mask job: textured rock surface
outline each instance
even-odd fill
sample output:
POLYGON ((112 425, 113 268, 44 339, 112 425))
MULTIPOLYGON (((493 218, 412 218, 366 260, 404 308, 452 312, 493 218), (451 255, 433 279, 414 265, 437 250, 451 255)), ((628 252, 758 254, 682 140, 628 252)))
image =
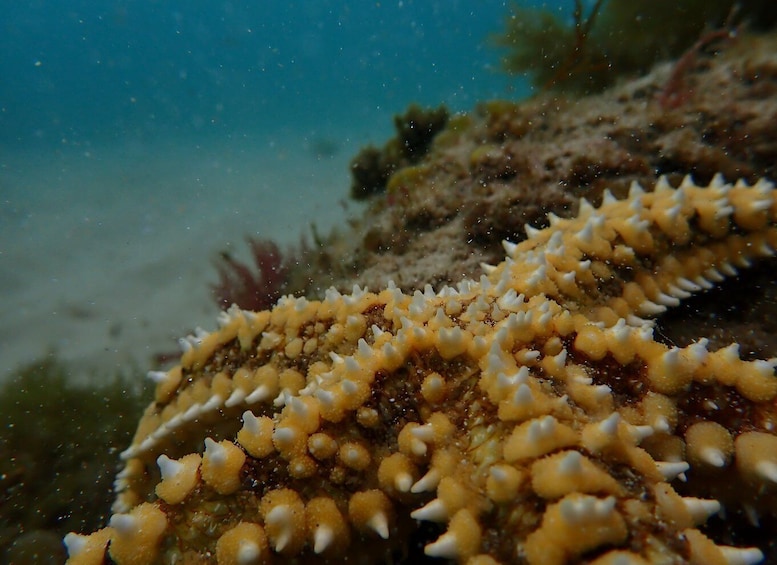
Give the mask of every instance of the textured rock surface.
POLYGON ((315 288, 325 288, 331 284, 346 292, 355 282, 373 289, 382 288, 390 277, 403 290, 423 289, 425 284, 455 283, 464 276, 480 277, 479 263, 501 261, 501 240, 519 241, 525 237, 523 224, 545 225, 545 214, 552 211, 562 216, 576 213, 578 196, 598 204, 604 187, 623 197, 634 179, 649 187, 661 173, 677 184, 687 173, 704 185, 719 171, 728 179, 777 177, 777 144, 773 125, 777 119, 777 38, 773 35, 753 37, 745 35, 729 43, 716 56, 701 56, 682 82, 686 90, 683 104, 673 108, 663 107, 658 100, 674 68, 672 62, 660 66, 647 77, 625 83, 602 94, 579 99, 566 99, 549 94, 516 104, 499 101, 484 103, 472 115, 451 117, 446 131, 436 137, 429 153, 419 164, 397 173, 389 181, 388 194, 376 197, 357 234, 348 235, 353 247, 335 252, 315 288))

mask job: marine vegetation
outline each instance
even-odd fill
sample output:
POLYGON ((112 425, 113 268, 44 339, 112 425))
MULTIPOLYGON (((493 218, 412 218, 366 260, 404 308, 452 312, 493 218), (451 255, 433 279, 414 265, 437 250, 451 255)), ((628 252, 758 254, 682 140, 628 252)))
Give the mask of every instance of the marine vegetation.
POLYGON ((283 255, 277 243, 270 239, 246 237, 255 269, 238 259, 228 252, 221 252, 216 264, 219 279, 218 283, 211 285, 211 292, 220 308, 227 308, 235 303, 242 308, 259 310, 268 308, 274 304, 284 291, 289 275, 291 260, 283 255))
POLYGON ((380 149, 371 145, 364 148, 351 160, 350 167, 352 177, 351 192, 352 198, 359 200, 384 191, 389 178, 397 169, 417 163, 426 153, 434 137, 445 128, 449 118, 449 111, 442 105, 435 109, 425 109, 416 104, 411 104, 405 113, 394 117, 395 135, 380 149))
POLYGON ((318 287, 333 285, 345 293, 355 283, 375 290, 390 278, 404 291, 422 290, 425 284, 453 284, 464 273, 477 278, 480 263, 499 261, 502 239, 518 241, 524 237, 523 224, 546 225, 548 211, 563 216, 575 211, 579 195, 598 203, 605 187, 621 197, 633 180, 646 184, 657 174, 669 174, 675 184, 687 172, 698 182, 708 182, 718 170, 728 178, 743 177, 753 183, 758 177, 777 178, 777 143, 773 128, 777 115, 777 34, 754 34, 744 30, 713 58, 700 53, 677 81, 674 77, 680 62, 656 66, 649 74, 621 82, 604 92, 586 97, 561 96, 552 90, 521 101, 496 100, 480 103, 474 112, 453 115, 445 129, 436 135, 425 157, 406 173, 397 170, 388 184, 399 191, 373 200, 362 223, 363 232, 353 237, 353 265, 348 274, 318 287))
POLYGON ((74 528, 92 528, 104 521, 109 513, 112 496, 110 492, 116 470, 118 449, 126 444, 148 398, 140 389, 138 378, 117 377, 89 380, 88 384, 73 384, 71 370, 53 358, 48 358, 22 367, 0 387, 0 528, 0 563, 54 563, 57 552, 62 553, 59 562, 64 561, 60 537, 74 528))
POLYGON ((581 0, 574 0, 571 18, 567 20, 558 13, 545 9, 524 7, 519 3, 512 3, 506 18, 504 31, 492 38, 494 44, 504 49, 503 68, 513 74, 528 73, 534 87, 575 92, 592 92, 600 90, 613 83, 618 76, 644 72, 657 62, 679 56, 690 47, 707 31, 742 22, 756 29, 772 26, 777 19, 777 4, 770 0, 752 0, 738 3, 731 0, 599 0, 587 9, 581 0))

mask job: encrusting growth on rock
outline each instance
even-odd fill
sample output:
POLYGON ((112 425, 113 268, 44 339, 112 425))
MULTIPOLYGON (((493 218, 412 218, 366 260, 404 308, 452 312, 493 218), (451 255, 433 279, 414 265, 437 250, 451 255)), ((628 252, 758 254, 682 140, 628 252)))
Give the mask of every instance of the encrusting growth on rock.
POLYGON ((392 284, 377 294, 356 287, 348 296, 331 290, 321 302, 284 296, 271 311, 249 312, 234 307, 220 316, 220 330, 183 339, 181 365, 156 378, 156 398, 144 414, 116 481, 115 513, 107 527, 89 536, 67 535, 70 564, 185 562, 262 563, 277 554, 290 561, 381 560, 402 549, 419 521, 440 524, 440 534, 425 545, 425 554, 465 563, 661 563, 747 564, 761 561, 761 550, 718 545, 697 529, 723 508, 744 508, 753 519, 774 514, 777 473, 775 360, 742 360, 736 344, 712 351, 703 337, 687 347, 668 346, 655 339, 650 318, 772 254, 777 246, 777 193, 769 182, 726 184, 719 175, 705 188, 686 180, 676 189, 660 178, 651 193, 634 184, 624 200, 606 195, 598 209, 583 201, 576 218, 551 217, 547 229, 528 228, 528 240, 504 244, 508 257, 479 280, 406 294, 392 284), (681 496, 671 485, 679 476, 700 496, 681 496))

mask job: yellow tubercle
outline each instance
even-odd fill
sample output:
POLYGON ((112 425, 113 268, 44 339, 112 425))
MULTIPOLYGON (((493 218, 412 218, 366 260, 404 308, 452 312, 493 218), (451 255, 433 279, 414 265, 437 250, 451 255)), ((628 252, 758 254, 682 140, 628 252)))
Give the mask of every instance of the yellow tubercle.
POLYGON ((654 248, 654 240, 651 233, 645 227, 642 219, 635 216, 631 216, 628 218, 618 218, 612 222, 613 228, 620 236, 628 246, 638 253, 643 254, 649 254, 653 252, 654 248))
MULTIPOLYGON (((690 557, 689 561, 691 565, 731 565, 732 563, 758 563, 762 561, 763 555, 759 556, 760 552, 756 550, 750 550, 749 555, 747 560, 738 560, 734 561, 725 553, 721 547, 717 545, 698 530, 694 529, 689 529, 682 532, 683 538, 687 541, 690 557)), ((749 553, 746 549, 744 552, 749 553)))
POLYGON ((625 521, 616 507, 616 499, 612 497, 602 498, 574 493, 566 496, 561 501, 551 505, 544 514, 541 526, 527 537, 524 547, 529 565, 559 565, 575 559, 582 554, 600 546, 619 546, 626 541, 628 534, 625 521))
POLYGON ((246 395, 253 391, 254 387, 253 378, 253 372, 244 367, 238 367, 232 376, 233 388, 234 390, 241 389, 246 395))
POLYGON ((508 503, 513 500, 518 494, 519 490, 525 483, 528 477, 527 473, 511 465, 503 464, 491 466, 486 484, 486 495, 493 501, 499 503, 508 503))
POLYGON ((399 451, 414 460, 424 458, 427 454, 428 448, 425 442, 418 437, 418 432, 414 431, 422 426, 416 422, 408 422, 400 431, 397 439, 399 451))
POLYGON ((506 398, 498 403, 498 410, 497 415, 500 420, 505 422, 510 421, 521 422, 548 414, 554 410, 554 399, 543 391, 540 387, 533 382, 528 383, 522 383, 510 390, 506 398))
POLYGON ((236 334, 236 330, 230 331, 231 328, 224 328, 222 331, 211 333, 199 339, 199 343, 185 350, 181 357, 181 366, 187 369, 198 369, 212 354, 217 348, 227 340, 231 339, 236 334))
POLYGON ((312 456, 319 460, 324 460, 334 456, 337 452, 339 447, 337 441, 329 435, 325 433, 314 433, 308 439, 308 450, 312 456))
POLYGON ((730 221, 728 216, 724 214, 720 214, 720 207, 725 205, 719 200, 710 198, 706 200, 702 199, 697 200, 696 204, 697 220, 698 227, 706 233, 716 238, 721 238, 730 230, 730 221))
POLYGON ((279 377, 278 372, 274 366, 269 365, 263 365, 256 369, 253 375, 253 386, 248 398, 251 398, 251 394, 257 393, 261 394, 261 400, 271 399, 276 397, 279 392, 279 377))
POLYGON ((482 530, 476 517, 468 509, 462 509, 454 514, 448 525, 448 530, 434 542, 425 547, 425 554, 432 557, 439 557, 464 561, 478 553, 481 541, 482 530))
POLYGON ((284 353, 287 358, 292 359, 296 359, 302 352, 304 345, 304 343, 302 339, 298 337, 295 337, 286 344, 284 348, 284 353))
POLYGON ((279 422, 275 427, 272 436, 273 447, 285 458, 289 460, 297 456, 306 454, 305 453, 309 436, 301 427, 293 423, 279 422))
POLYGON ((384 539, 389 539, 391 523, 393 519, 393 506, 387 496, 380 490, 374 489, 355 493, 349 500, 348 507, 348 515, 351 522, 358 530, 373 533, 384 539))
POLYGON ((233 377, 222 371, 216 374, 214 377, 210 387, 211 395, 217 395, 226 400, 232 392, 234 384, 233 377))
POLYGON ((473 337, 471 333, 456 326, 449 328, 440 328, 434 335, 436 349, 444 359, 452 359, 464 353, 471 347, 473 337))
POLYGON ((549 499, 557 499, 574 492, 593 494, 611 494, 617 496, 622 494, 622 489, 614 478, 596 465, 587 457, 576 451, 564 451, 551 455, 536 462, 531 466, 532 488, 539 496, 549 499))
POLYGON ((267 537, 261 525, 254 523, 242 521, 222 534, 216 545, 216 557, 218 565, 256 565, 267 562, 270 555, 267 537))
POLYGON ((312 397, 292 397, 281 413, 280 425, 290 425, 300 429, 306 434, 310 434, 316 432, 319 428, 320 424, 319 401, 312 397))
POLYGON ((382 424, 378 411, 373 408, 362 406, 356 410, 356 420, 359 424, 361 426, 368 429, 378 429, 382 424))
POLYGON ((689 463, 694 466, 721 468, 729 463, 734 452, 734 442, 730 433, 722 426, 716 422, 707 421, 694 424, 685 431, 686 455, 689 463))
POLYGON ((747 399, 756 402, 767 402, 773 400, 777 395, 777 378, 774 371, 774 363, 770 361, 754 361, 750 362, 742 361, 740 364, 740 372, 735 385, 738 392, 747 399))
POLYGON ((293 369, 286 369, 279 374, 278 381, 278 385, 280 389, 288 392, 293 395, 297 395, 300 389, 301 389, 305 386, 306 382, 305 376, 298 371, 293 369))
POLYGON ((559 422, 551 416, 531 420, 523 423, 516 427, 504 443, 504 458, 509 462, 513 462, 540 457, 555 450, 576 445, 578 441, 578 433, 566 425, 559 422))
POLYGON ((309 501, 305 508, 307 529, 309 541, 314 553, 330 555, 343 553, 347 548, 350 542, 350 529, 344 517, 333 500, 327 497, 318 497, 309 501))
POLYGON ((679 496, 668 483, 658 483, 653 489, 661 519, 669 523, 672 527, 680 530, 693 527, 704 522, 709 515, 720 509, 720 505, 713 501, 708 501, 712 506, 705 505, 698 499, 685 499, 679 496))
POLYGON ((455 427, 447 416, 442 412, 433 412, 429 418, 427 426, 431 426, 432 432, 432 442, 438 445, 442 445, 446 443, 449 438, 455 433, 455 427))
POLYGON ((339 459, 344 466, 356 471, 362 471, 368 467, 371 461, 369 450, 364 446, 355 442, 348 442, 341 445, 339 451, 339 459))
POLYGON ((169 504, 178 504, 185 499, 198 483, 201 458, 199 454, 189 454, 177 460, 173 460, 164 455, 159 455, 158 462, 161 472, 161 481, 156 485, 155 490, 157 496, 169 504))
POLYGON ((143 503, 134 508, 127 514, 114 514, 110 522, 112 533, 109 548, 109 553, 114 562, 120 565, 139 565, 153 563, 159 548, 159 542, 167 527, 167 519, 165 513, 154 504, 150 503, 143 503))
POLYGON ((614 408, 613 400, 609 386, 605 385, 595 385, 572 380, 567 386, 568 394, 576 403, 591 413, 610 413, 614 408))
POLYGON ((236 439, 249 455, 256 458, 260 458, 265 457, 275 451, 272 438, 274 427, 272 419, 266 416, 257 417, 250 411, 245 411, 243 415, 243 426, 239 431, 236 439))
POLYGON ((764 186, 766 181, 761 180, 757 186, 761 185, 757 190, 763 190, 763 194, 761 198, 754 201, 752 195, 752 189, 740 181, 730 190, 727 196, 734 207, 733 220, 740 227, 749 231, 763 230, 767 225, 769 221, 770 209, 774 204, 775 200, 771 194, 772 186, 764 186))
POLYGON ((275 552, 290 556, 298 554, 305 545, 307 528, 306 527, 305 506, 299 495, 293 490, 285 488, 270 491, 262 497, 260 504, 260 510, 264 520, 264 528, 271 546, 275 552))
POLYGON ((205 451, 202 457, 201 474, 203 481, 209 486, 221 494, 231 494, 238 490, 241 484, 240 471, 246 459, 245 451, 228 440, 224 440, 218 443, 210 438, 205 438, 205 451))
POLYGON ((296 455, 289 461, 288 470, 290 476, 295 479, 306 479, 315 475, 318 471, 318 466, 313 458, 306 455, 296 455))
POLYGON ((596 325, 591 324, 587 324, 579 329, 574 343, 575 349, 585 353, 590 358, 594 360, 600 360, 608 353, 607 342, 604 331, 596 325))
POLYGON ((158 383, 155 392, 155 402, 162 404, 169 402, 172 398, 181 382, 182 378, 182 369, 181 365, 178 365, 168 371, 165 379, 164 379, 158 383))
POLYGON ((113 533, 112 528, 104 528, 88 535, 82 535, 71 533, 65 536, 64 543, 67 549, 69 556, 66 565, 103 565, 108 543, 113 533))
POLYGON ((401 453, 394 453, 381 461, 378 470, 378 480, 382 490, 395 495, 409 492, 412 486, 418 478, 418 470, 416 466, 407 456, 401 453))
POLYGON ((244 313, 237 326, 237 336, 242 350, 246 351, 250 348, 256 337, 262 333, 268 325, 270 321, 271 315, 271 311, 263 311, 261 312, 252 312, 248 314, 244 313))
POLYGON ((354 343, 364 335, 367 329, 367 325, 366 318, 360 314, 351 314, 346 319, 344 327, 344 338, 354 343))
POLYGON ((777 484, 777 436, 763 432, 747 432, 737 436, 734 443, 735 449, 736 466, 740 473, 749 480, 757 484, 774 489, 777 484))

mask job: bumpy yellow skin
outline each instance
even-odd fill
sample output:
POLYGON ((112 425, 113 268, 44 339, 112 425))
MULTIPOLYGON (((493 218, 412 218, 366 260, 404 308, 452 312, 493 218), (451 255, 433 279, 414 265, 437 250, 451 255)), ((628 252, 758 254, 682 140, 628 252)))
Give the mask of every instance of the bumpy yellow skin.
POLYGON ((322 302, 285 297, 270 312, 245 312, 233 307, 221 317, 219 331, 188 337, 180 365, 156 378, 156 399, 145 412, 116 483, 118 495, 111 524, 93 535, 66 537, 72 563, 103 563, 107 554, 118 563, 182 562, 259 563, 280 556, 285 560, 338 562, 347 557, 374 561, 401 551, 420 520, 439 523, 439 537, 426 543, 425 554, 468 563, 681 563, 758 563, 759 550, 718 546, 695 529, 719 509, 729 491, 753 514, 773 512, 777 482, 777 436, 774 431, 777 384, 772 361, 742 361, 736 345, 710 352, 705 339, 681 349, 655 341, 649 318, 761 257, 772 256, 777 245, 777 194, 770 183, 728 185, 716 177, 707 188, 687 180, 677 189, 660 179, 651 193, 635 185, 627 198, 618 202, 608 194, 597 210, 584 201, 575 219, 551 218, 551 225, 518 244, 506 243, 507 259, 479 280, 408 295, 391 286, 376 295, 357 288, 346 296, 331 290, 322 302), (669 483, 680 475, 692 491, 723 499, 681 498, 669 483))

